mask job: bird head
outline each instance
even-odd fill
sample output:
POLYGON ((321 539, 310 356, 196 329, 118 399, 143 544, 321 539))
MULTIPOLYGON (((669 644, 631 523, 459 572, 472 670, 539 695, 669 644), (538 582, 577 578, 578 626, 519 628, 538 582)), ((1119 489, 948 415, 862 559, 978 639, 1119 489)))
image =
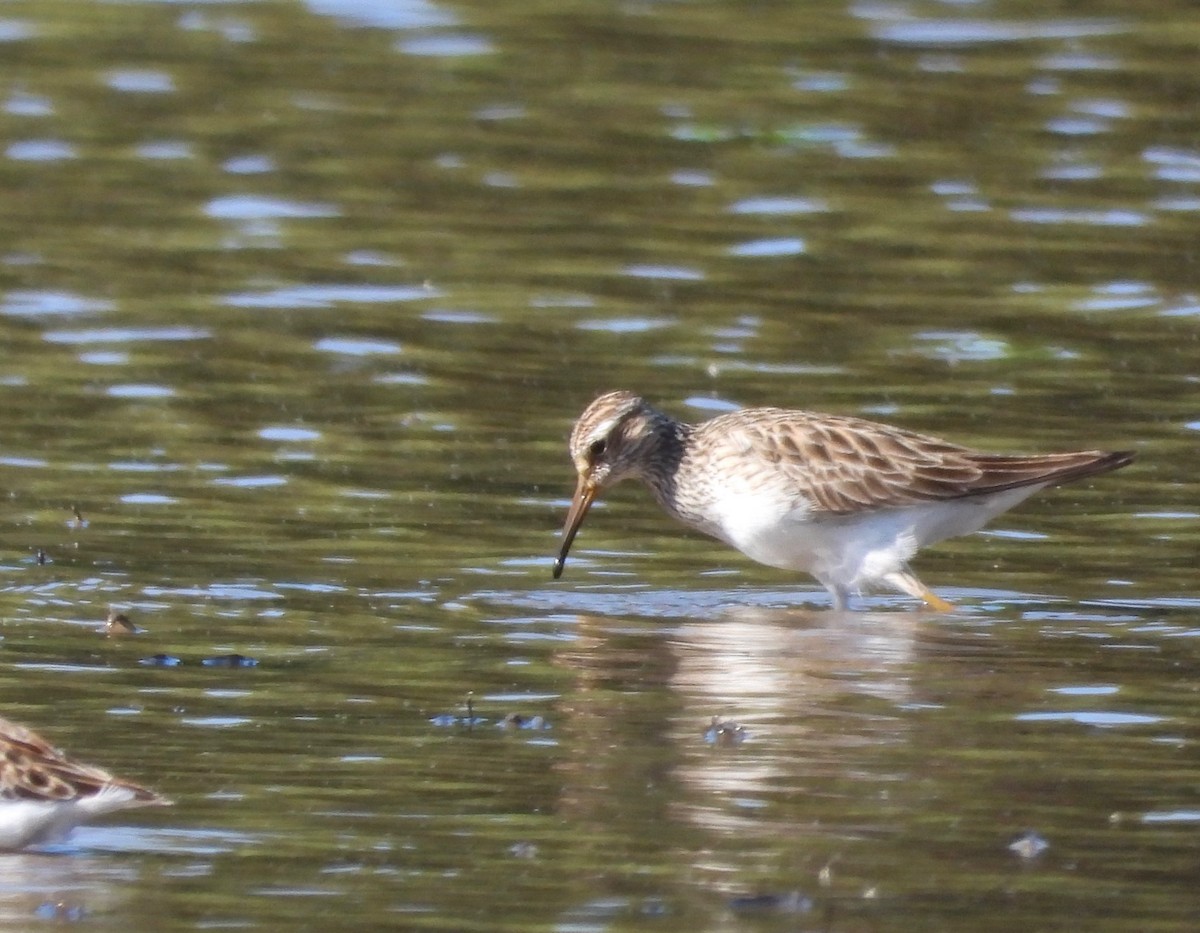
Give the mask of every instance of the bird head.
POLYGON ((565 522, 560 550, 554 564, 553 576, 557 579, 561 574, 573 540, 592 504, 602 491, 627 478, 639 476, 643 468, 648 447, 656 442, 655 424, 662 417, 641 398, 632 392, 622 390, 603 394, 588 406, 576 422, 569 440, 570 455, 577 472, 577 485, 565 522))

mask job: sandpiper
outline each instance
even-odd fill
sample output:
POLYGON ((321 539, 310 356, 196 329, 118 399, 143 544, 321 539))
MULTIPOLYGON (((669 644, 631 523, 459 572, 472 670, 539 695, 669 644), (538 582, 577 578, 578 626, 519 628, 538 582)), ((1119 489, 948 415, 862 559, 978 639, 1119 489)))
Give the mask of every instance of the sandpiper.
POLYGON ((99 768, 70 759, 37 734, 15 722, 0 718, 0 850, 15 850, 31 845, 54 842, 64 837, 75 827, 110 812, 134 807, 171 805, 170 800, 138 784, 118 778, 99 768))
POLYGON ((974 531, 1039 490, 1123 467, 1133 460, 1134 452, 1092 450, 1025 456, 1006 456, 980 452, 929 436, 859 418, 776 408, 746 408, 697 424, 687 424, 655 408, 631 391, 612 391, 600 396, 583 411, 570 434, 569 451, 579 476, 553 572, 559 578, 572 542, 593 502, 601 492, 627 477, 640 479, 667 513, 686 525, 725 542, 761 564, 810 573, 830 592, 835 609, 846 609, 850 595, 873 585, 887 586, 923 600, 930 607, 943 612, 954 608, 923 585, 906 564, 922 546, 974 531))
POLYGON ((126 614, 117 611, 114 607, 109 607, 105 625, 101 628, 103 633, 110 637, 115 637, 140 634, 144 633, 144 629, 132 622, 126 614))

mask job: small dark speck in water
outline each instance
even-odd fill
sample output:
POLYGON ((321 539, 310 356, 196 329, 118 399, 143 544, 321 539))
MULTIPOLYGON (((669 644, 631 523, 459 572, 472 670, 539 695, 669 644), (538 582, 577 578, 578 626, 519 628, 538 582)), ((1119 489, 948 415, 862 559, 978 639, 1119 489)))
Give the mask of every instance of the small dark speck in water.
POLYGON ((70 529, 82 529, 88 527, 89 522, 84 519, 78 505, 72 504, 72 518, 67 524, 70 529))
POLYGON ((704 735, 705 742, 720 747, 730 747, 737 746, 743 743, 749 735, 748 731, 738 723, 724 720, 715 715, 704 735))
POLYGON ((1049 848, 1049 844, 1047 840, 1035 831, 1029 831, 1008 845, 1008 849, 1023 860, 1032 860, 1036 858, 1049 848))
POLYGON ((203 666, 233 668, 254 667, 258 665, 259 661, 254 658, 234 653, 222 655, 205 658, 201 662, 203 666))
POLYGON ((172 667, 180 665, 182 663, 181 659, 175 656, 160 653, 152 656, 140 659, 138 663, 147 666, 172 667))
POLYGON ((36 551, 36 563, 39 565, 45 565, 49 560, 47 553, 44 549, 39 547, 36 551))
POLYGON ((736 897, 729 900, 729 907, 736 913, 759 913, 772 912, 798 914, 810 912, 813 907, 812 899, 797 891, 780 894, 764 894, 736 897))

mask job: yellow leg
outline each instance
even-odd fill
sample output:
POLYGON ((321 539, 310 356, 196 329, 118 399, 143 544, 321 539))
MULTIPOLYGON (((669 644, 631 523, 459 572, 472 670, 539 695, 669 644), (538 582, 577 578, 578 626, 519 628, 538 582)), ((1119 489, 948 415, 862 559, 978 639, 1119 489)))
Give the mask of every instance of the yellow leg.
POLYGON ((939 597, 929 589, 913 574, 909 571, 895 571, 885 576, 884 579, 903 592, 920 599, 932 610, 938 612, 950 612, 955 611, 955 606, 939 597))

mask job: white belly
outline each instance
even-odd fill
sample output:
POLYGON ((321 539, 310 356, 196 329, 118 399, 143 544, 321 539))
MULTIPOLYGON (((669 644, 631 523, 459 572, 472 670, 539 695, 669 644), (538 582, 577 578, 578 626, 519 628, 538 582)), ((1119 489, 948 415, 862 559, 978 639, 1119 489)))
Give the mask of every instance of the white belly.
POLYGON ((727 490, 709 509, 701 529, 731 545, 755 561, 770 566, 809 573, 826 584, 853 590, 902 568, 921 547, 947 538, 977 531, 992 518, 1043 488, 1035 485, 993 494, 843 515, 829 515, 787 505, 762 494, 727 490))

